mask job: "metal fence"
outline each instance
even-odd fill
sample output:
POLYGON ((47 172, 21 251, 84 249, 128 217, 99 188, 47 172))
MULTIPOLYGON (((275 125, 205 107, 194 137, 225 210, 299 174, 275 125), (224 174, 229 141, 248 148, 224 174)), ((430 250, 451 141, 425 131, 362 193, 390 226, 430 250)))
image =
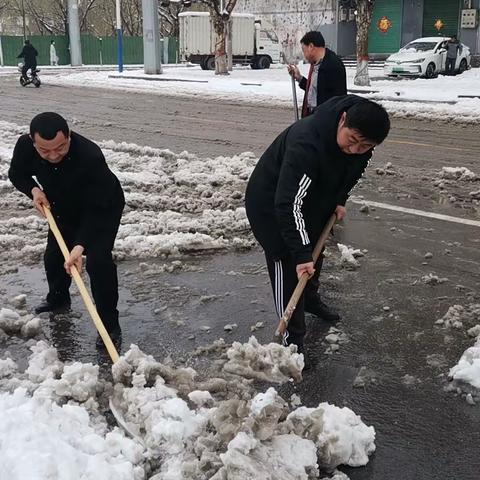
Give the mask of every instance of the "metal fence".
MULTIPOLYGON (((101 38, 90 35, 81 35, 82 60, 84 65, 117 64, 117 37, 105 37, 101 38)), ((37 58, 38 65, 50 65, 50 48, 51 40, 54 40, 59 65, 70 65, 70 59, 68 36, 38 36, 29 37, 30 42, 37 50, 39 54, 37 58)), ((0 48, 2 52, 4 65, 16 65, 22 60, 17 58, 23 47, 23 36, 1 36, 0 48)), ((124 64, 143 64, 143 37, 132 37, 124 36, 123 41, 123 58, 124 64)), ((167 47, 162 50, 162 63, 178 63, 178 39, 174 37, 168 37, 163 40, 167 47)))

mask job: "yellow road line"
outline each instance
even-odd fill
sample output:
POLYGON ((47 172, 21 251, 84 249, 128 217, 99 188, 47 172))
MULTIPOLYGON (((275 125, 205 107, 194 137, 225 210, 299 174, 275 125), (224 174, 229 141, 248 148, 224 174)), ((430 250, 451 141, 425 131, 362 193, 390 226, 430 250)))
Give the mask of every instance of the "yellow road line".
POLYGON ((433 144, 422 143, 406 141, 388 139, 384 141, 387 143, 405 144, 414 146, 431 147, 441 148, 446 150, 465 151, 472 151, 474 150, 464 148, 447 146, 443 145, 433 144))

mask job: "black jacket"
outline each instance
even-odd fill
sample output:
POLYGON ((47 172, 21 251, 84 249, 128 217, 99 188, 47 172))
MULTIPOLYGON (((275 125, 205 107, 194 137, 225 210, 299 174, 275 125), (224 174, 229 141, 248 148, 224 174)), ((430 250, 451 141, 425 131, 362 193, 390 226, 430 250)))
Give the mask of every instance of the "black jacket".
MULTIPOLYGON (((323 60, 318 69, 317 88, 317 106, 318 106, 333 97, 347 94, 346 72, 345 67, 342 61, 334 52, 327 48, 323 60)), ((304 97, 302 111, 302 117, 308 115, 307 108, 307 96, 308 92, 306 92, 304 97)), ((307 78, 303 77, 298 84, 301 89, 306 90, 307 84, 307 78)))
POLYGON ((338 124, 341 114, 354 104, 366 100, 354 95, 332 98, 316 109, 312 115, 298 121, 281 133, 260 158, 249 180, 246 192, 246 212, 255 236, 266 252, 279 259, 291 253, 297 264, 312 261, 312 252, 325 224, 337 205, 344 205, 349 193, 363 173, 372 155, 372 150, 362 155, 349 155, 342 152, 337 145, 336 138, 338 124))
POLYGON ((37 50, 30 44, 26 45, 24 45, 24 46, 21 53, 16 57, 19 58, 24 58, 24 61, 25 65, 36 65, 37 61, 36 58, 38 54, 37 50))
POLYGON ((16 143, 9 171, 9 178, 15 187, 32 199, 31 190, 35 187, 42 188, 51 204, 52 212, 60 226, 67 225, 75 230, 75 243, 87 248, 107 222, 111 222, 112 212, 123 208, 125 202, 123 191, 117 178, 108 167, 101 149, 93 142, 75 132, 71 132, 71 144, 68 153, 60 163, 54 164, 42 159, 37 152, 29 135, 22 135, 16 143))

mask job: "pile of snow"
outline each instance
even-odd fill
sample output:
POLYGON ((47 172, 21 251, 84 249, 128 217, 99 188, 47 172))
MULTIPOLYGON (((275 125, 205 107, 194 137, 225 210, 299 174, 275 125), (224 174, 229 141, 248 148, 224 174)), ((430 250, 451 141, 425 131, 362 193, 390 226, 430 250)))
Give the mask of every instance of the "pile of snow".
POLYGON ((2 477, 14 480, 27 479, 65 479, 81 478, 87 480, 101 479, 110 480, 140 480, 144 479, 143 468, 134 466, 142 461, 142 450, 118 431, 99 433, 92 424, 87 411, 79 406, 66 404, 61 406, 50 399, 45 399, 29 396, 24 388, 19 387, 12 394, 0 392, 0 436, 2 443, 0 454, 2 477))
MULTIPOLYGON (((461 392, 466 384, 480 390, 480 304, 472 304, 465 307, 457 304, 450 307, 443 317, 437 320, 434 324, 447 328, 453 328, 465 330, 468 336, 476 339, 476 343, 464 352, 456 365, 449 370, 449 378, 454 381, 454 387, 458 386, 461 392)), ((480 392, 477 391, 475 396, 480 398, 480 392)))
POLYGON ((341 254, 341 259, 340 259, 342 267, 352 270, 354 270, 360 267, 360 263, 356 258, 365 256, 361 250, 352 248, 340 243, 337 243, 338 250, 341 254))
POLYGON ((476 337, 480 332, 480 304, 472 304, 465 307, 457 304, 448 308, 448 309, 444 316, 436 321, 435 324, 450 328, 462 329, 465 327, 470 328, 467 332, 469 336, 476 337))
POLYGON ((303 354, 296 353, 296 346, 292 345, 285 347, 276 343, 271 343, 267 345, 261 345, 255 337, 251 337, 247 343, 243 344, 236 342, 233 343, 231 348, 227 351, 228 362, 223 367, 226 372, 237 374, 245 378, 251 378, 280 384, 285 382, 292 378, 296 381, 300 381, 302 377, 301 373, 304 366, 303 354))
MULTIPOLYGON (((133 257, 162 257, 222 249, 230 249, 247 247, 253 244, 243 206, 243 199, 246 182, 257 161, 253 153, 246 152, 232 157, 200 158, 186 152, 177 155, 170 151, 111 141, 99 142, 110 167, 118 177, 125 191, 126 207, 115 245, 115 252, 118 258, 133 257)), ((0 221, 0 254, 11 262, 18 261, 38 260, 43 253, 46 237, 46 221, 35 214, 27 197, 15 190, 8 180, 7 174, 14 145, 19 135, 27 130, 6 122, 0 122, 0 204, 4 211, 15 212, 0 221)))
POLYGON ((465 167, 443 167, 438 176, 443 179, 452 180, 470 181, 474 181, 478 179, 477 175, 473 172, 465 167))
MULTIPOLYGON (((269 472, 269 478, 298 480, 318 478, 321 467, 331 471, 340 464, 355 466, 365 465, 375 448, 373 427, 368 427, 349 409, 322 403, 315 408, 295 407, 293 401, 289 406, 272 387, 259 394, 250 380, 240 377, 245 368, 239 363, 233 382, 231 374, 202 380, 193 368, 177 368, 170 362, 160 363, 134 345, 112 368, 114 385, 100 378, 98 366, 76 362, 67 364, 60 361, 56 350, 42 340, 32 345, 27 367, 22 370, 10 356, 0 359, 0 435, 2 442, 0 457, 3 474, 10 479, 37 478, 41 480, 61 478, 157 480, 206 478, 231 480, 258 479, 260 472, 269 472), (107 400, 111 394, 126 422, 141 440, 127 438, 122 430, 108 426, 104 416, 107 400)), ((301 357, 290 351, 289 356, 301 366, 301 357)), ((237 353, 246 347, 237 346, 231 351, 237 353)))
POLYGON ((450 379, 468 384, 480 390, 480 337, 474 346, 467 349, 462 355, 458 363, 450 369, 449 374, 450 379))
POLYGON ((15 311, 7 308, 0 308, 0 330, 9 335, 15 334, 20 335, 25 338, 30 338, 36 336, 41 330, 41 322, 39 318, 29 314, 25 314, 21 315, 15 311))

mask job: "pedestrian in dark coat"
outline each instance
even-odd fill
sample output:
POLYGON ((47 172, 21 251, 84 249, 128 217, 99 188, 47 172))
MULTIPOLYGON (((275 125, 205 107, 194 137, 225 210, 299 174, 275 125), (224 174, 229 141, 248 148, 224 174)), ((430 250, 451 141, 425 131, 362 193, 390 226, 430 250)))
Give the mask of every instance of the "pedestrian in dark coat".
POLYGON ((33 72, 37 67, 37 59, 38 53, 29 40, 25 40, 23 48, 21 52, 16 58, 23 58, 24 60, 22 70, 22 75, 24 79, 27 79, 27 73, 29 69, 33 72))
POLYGON ((301 47, 306 61, 310 63, 310 67, 307 79, 301 75, 300 71, 296 65, 290 65, 287 67, 289 72, 299 83, 300 88, 304 90, 305 94, 302 107, 302 118, 311 114, 316 107, 333 97, 347 94, 346 73, 345 67, 341 59, 331 50, 325 47, 325 41, 323 35, 318 31, 310 31, 301 38, 301 47))
POLYGON ((30 125, 30 134, 21 135, 15 146, 9 172, 9 178, 15 187, 33 200, 33 205, 44 216, 43 207, 50 208, 70 251, 69 262, 65 261, 52 232, 48 232, 44 261, 49 290, 46 300, 35 309, 36 313, 68 308, 70 304, 69 288, 71 284, 70 268, 75 265, 80 272, 82 268, 82 255, 86 254, 86 269, 89 274, 92 292, 97 310, 113 340, 120 335, 117 306, 118 298, 117 269, 112 257, 112 251, 125 202, 122 188, 117 178, 108 167, 102 152, 96 144, 77 133, 70 130, 65 119, 56 113, 46 112, 35 116, 30 125))
MULTIPOLYGON (((340 221, 346 214, 345 205, 349 193, 363 173, 372 155, 374 147, 382 142, 388 134, 390 126, 388 115, 380 105, 357 96, 349 95, 332 99, 319 106, 312 115, 298 121, 281 133, 260 158, 249 180, 246 192, 246 211, 253 233, 264 250, 278 317, 282 316, 299 278, 305 272, 313 276, 316 267, 313 263, 312 252, 325 224, 334 212, 340 221)), ((304 314, 305 302, 318 302, 316 290, 310 293, 307 289, 297 305, 289 324, 284 340, 285 344, 296 344, 300 352, 304 353, 304 337, 306 332, 304 314)))
POLYGON ((446 75, 455 75, 455 69, 457 58, 461 48, 460 43, 454 34, 446 43, 445 47, 447 51, 446 56, 446 75))

